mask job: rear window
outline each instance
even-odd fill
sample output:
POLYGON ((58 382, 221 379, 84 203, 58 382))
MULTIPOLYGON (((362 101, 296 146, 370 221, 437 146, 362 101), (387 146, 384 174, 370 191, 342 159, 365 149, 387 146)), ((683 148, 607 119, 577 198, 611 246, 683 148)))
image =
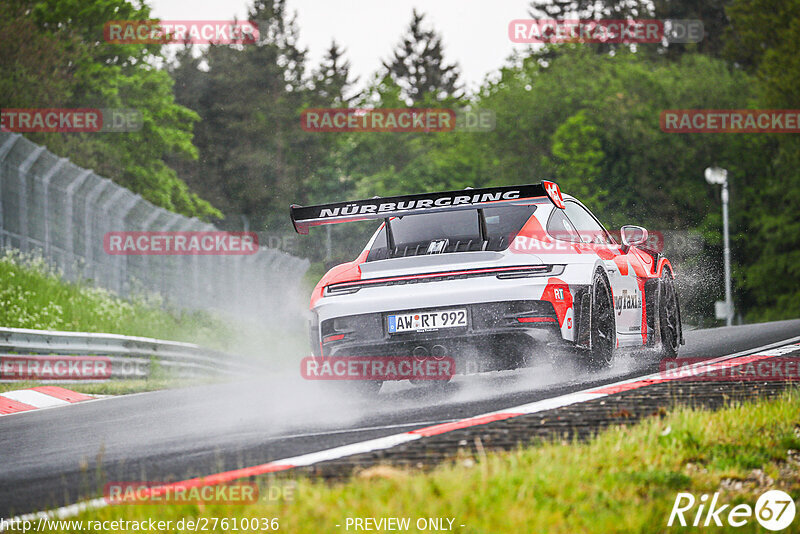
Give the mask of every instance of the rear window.
MULTIPOLYGON (((396 247, 390 257, 400 257, 426 254, 431 242, 444 239, 448 241, 443 253, 482 251, 477 210, 461 210, 448 212, 412 215, 392 219, 391 227, 396 247)), ((486 250, 496 251, 505 250, 535 211, 536 205, 491 207, 484 209, 487 227, 488 244, 486 250)), ((381 229, 368 256, 367 261, 386 259, 390 256, 386 247, 386 238, 385 229, 381 229)))

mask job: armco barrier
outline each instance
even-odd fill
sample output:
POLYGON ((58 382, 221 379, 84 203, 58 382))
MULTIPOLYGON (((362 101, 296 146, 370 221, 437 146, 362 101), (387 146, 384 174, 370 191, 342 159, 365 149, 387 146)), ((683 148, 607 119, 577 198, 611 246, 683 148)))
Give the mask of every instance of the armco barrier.
MULTIPOLYGON (((47 331, 10 328, 0 328, 0 355, 24 356, 29 355, 92 356, 105 356, 110 360, 112 371, 110 378, 143 378, 150 375, 152 361, 170 372, 171 376, 187 377, 217 375, 245 375, 253 372, 253 368, 237 361, 232 355, 187 343, 113 334, 47 331)), ((0 371, 0 382, 5 380, 0 371)))
POLYGON ((267 321, 274 325, 288 319, 285 303, 295 295, 310 262, 277 250, 262 247, 252 255, 111 255, 104 248, 104 236, 110 232, 209 232, 219 230, 213 225, 157 207, 133 192, 51 153, 45 147, 33 143, 19 134, 0 131, 0 247, 40 256, 63 273, 67 280, 83 280, 126 297, 138 293, 157 293, 172 306, 184 309, 221 310, 235 315, 267 321))

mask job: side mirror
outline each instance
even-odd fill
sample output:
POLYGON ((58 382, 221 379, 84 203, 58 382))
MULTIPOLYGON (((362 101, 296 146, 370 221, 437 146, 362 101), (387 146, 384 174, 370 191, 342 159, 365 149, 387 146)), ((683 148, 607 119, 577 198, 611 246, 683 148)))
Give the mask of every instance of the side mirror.
POLYGON ((647 242, 648 238, 648 233, 646 229, 642 227, 633 225, 626 225, 621 227, 621 236, 622 244, 626 247, 641 245, 647 242))

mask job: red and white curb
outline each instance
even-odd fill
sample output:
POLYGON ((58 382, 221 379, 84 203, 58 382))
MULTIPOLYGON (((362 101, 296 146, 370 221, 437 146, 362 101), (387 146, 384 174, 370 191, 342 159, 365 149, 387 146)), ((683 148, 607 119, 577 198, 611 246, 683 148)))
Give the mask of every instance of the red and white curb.
MULTIPOLYGON (((672 379, 660 373, 647 375, 581 391, 476 416, 457 421, 434 425, 402 433, 365 441, 240 469, 222 472, 203 477, 186 480, 150 489, 149 494, 154 496, 178 489, 223 484, 244 478, 282 471, 378 450, 384 450, 415 440, 448 432, 598 399, 613 394, 681 378, 676 374, 672 379)), ((782 355, 800 349, 800 336, 791 339, 734 354, 708 360, 687 366, 684 370, 711 371, 782 355)), ((76 515, 82 511, 100 508, 113 504, 102 497, 52 510, 15 517, 8 521, 30 521, 45 517, 62 519, 76 515)))
POLYGON ((94 399, 95 397, 56 386, 42 386, 32 388, 0 393, 0 417, 11 414, 30 411, 45 408, 49 408, 68 405, 75 403, 94 399))

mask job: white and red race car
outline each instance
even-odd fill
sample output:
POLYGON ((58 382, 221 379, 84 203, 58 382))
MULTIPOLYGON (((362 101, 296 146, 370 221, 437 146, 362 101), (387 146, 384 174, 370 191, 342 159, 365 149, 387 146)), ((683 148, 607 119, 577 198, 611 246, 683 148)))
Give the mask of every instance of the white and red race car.
POLYGON ((529 362, 545 344, 577 348, 594 367, 609 365, 618 350, 651 347, 666 357, 675 357, 683 339, 673 270, 670 262, 648 246, 648 231, 638 226, 622 226, 620 245, 587 208, 575 198, 562 194, 556 183, 545 181, 539 184, 463 190, 383 198, 305 207, 292 205, 291 217, 297 233, 307 234, 311 226, 372 219, 384 220, 356 260, 333 267, 316 285, 310 302, 312 347, 315 357, 342 356, 382 356, 453 357, 460 372, 469 372, 469 362, 480 361, 477 370, 514 368, 529 362))

